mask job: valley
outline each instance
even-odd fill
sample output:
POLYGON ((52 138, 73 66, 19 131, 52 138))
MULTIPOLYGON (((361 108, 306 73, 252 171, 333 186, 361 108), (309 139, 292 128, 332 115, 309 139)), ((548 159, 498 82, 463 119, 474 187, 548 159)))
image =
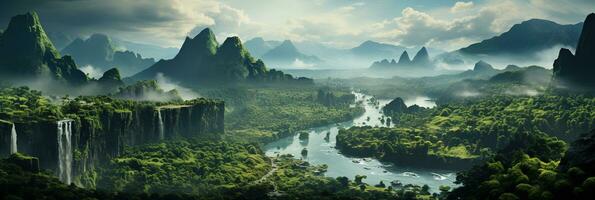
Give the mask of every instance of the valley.
MULTIPOLYGON (((419 2, 402 3, 421 7, 403 7, 397 18, 374 23, 355 20, 291 20, 275 25, 248 20, 255 13, 233 8, 238 5, 250 11, 243 2, 168 2, 178 7, 124 1, 120 7, 107 7, 115 13, 97 15, 91 12, 101 6, 94 0, 89 1, 39 2, 40 7, 27 2, 0 3, 0 11, 7 10, 10 16, 0 16, 0 54, 0 199, 265 199, 278 200, 317 199, 421 199, 425 200, 484 199, 595 199, 595 83, 590 77, 595 74, 595 13, 584 13, 569 20, 513 18, 492 22, 493 27, 480 31, 482 22, 469 23, 492 10, 493 2, 457 2, 449 6, 419 2), (79 16, 89 22, 64 24, 74 17, 62 15, 62 5, 73 5, 72 11, 88 11, 89 15, 79 16), (377 32, 343 30, 348 24, 357 23, 377 32), (212 17, 229 11, 233 17, 212 17), (474 6, 486 6, 474 16, 474 6), (424 5, 441 9, 431 11, 420 8, 424 5), (453 20, 433 18, 438 13, 453 20), (328 36, 329 26, 337 31, 328 36), (189 23, 180 16, 192 17, 189 23), (196 9, 188 13, 186 6, 196 9), (304 35, 304 29, 314 31, 304 35)), ((353 10, 402 6, 386 2, 360 2, 329 10, 324 19, 337 19, 353 10)), ((314 13, 295 4, 296 10, 285 14, 314 13)), ((365 19, 383 18, 384 11, 365 19)))

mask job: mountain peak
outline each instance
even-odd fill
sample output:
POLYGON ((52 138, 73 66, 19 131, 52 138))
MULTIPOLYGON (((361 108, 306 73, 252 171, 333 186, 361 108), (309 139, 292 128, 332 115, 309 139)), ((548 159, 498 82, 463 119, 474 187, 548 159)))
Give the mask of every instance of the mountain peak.
POLYGON ((398 63, 401 64, 409 64, 411 61, 407 51, 404 51, 400 57, 398 63))
POLYGON ((295 49, 295 46, 291 40, 285 40, 278 46, 285 48, 291 48, 295 49))
POLYGON ((9 24, 9 28, 8 29, 12 28, 10 27, 14 28, 14 26, 20 26, 31 27, 39 25, 41 25, 39 18, 39 17, 36 12, 32 11, 34 12, 30 12, 12 17, 9 24))
POLYGON ((272 50, 269 52, 278 52, 286 54, 288 53, 292 54, 296 54, 299 53, 299 52, 293 43, 289 40, 284 40, 280 45, 276 47, 272 50))
POLYGON ((235 36, 231 37, 228 37, 219 48, 218 53, 222 58, 229 59, 246 59, 244 58, 252 59, 251 55, 250 54, 244 47, 239 37, 235 36))
POLYGON ((213 31, 209 28, 206 28, 204 29, 195 36, 194 39, 200 38, 205 39, 210 39, 215 38, 215 35, 213 31))
POLYGON ((96 42, 107 44, 111 44, 111 40, 107 35, 98 33, 94 33, 96 34, 92 34, 87 40, 87 41, 91 41, 96 42))
POLYGON ((374 45, 379 44, 381 43, 379 43, 371 40, 367 40, 363 42, 360 46, 374 45))
POLYGON ((559 53, 558 57, 553 63, 554 78, 559 83, 564 85, 569 84, 573 86, 568 88, 576 88, 580 90, 585 89, 593 91, 595 87, 595 82, 592 77, 595 72, 595 58, 595 14, 588 15, 584 23, 583 29, 580 36, 575 55, 568 49, 562 48, 559 53))
POLYGON ((494 70, 494 68, 489 63, 485 62, 482 60, 481 60, 475 64, 473 71, 483 71, 494 70))
POLYGON ((430 58, 427 49, 424 47, 422 47, 416 54, 412 61, 413 63, 418 64, 429 64, 430 62, 430 58))
POLYGON ((590 13, 587 17, 584 22, 583 29, 579 38, 579 40, 576 51, 576 56, 580 59, 592 59, 595 55, 595 13, 590 13))
POLYGON ((211 56, 216 54, 219 45, 213 32, 210 28, 205 28, 198 34, 193 38, 186 37, 184 42, 177 56, 175 57, 182 57, 186 56, 190 57, 201 56, 211 56))
POLYGON ((3 39, 5 43, 12 43, 3 45, 15 47, 20 46, 19 48, 10 50, 12 53, 26 55, 30 55, 49 56, 53 58, 59 58, 60 56, 58 52, 50 40, 43 28, 36 12, 31 12, 24 14, 12 17, 7 28, 3 33, 3 39))
POLYGON ((250 41, 262 43, 266 42, 265 41, 262 37, 256 37, 254 38, 248 41, 250 41))
POLYGON ((232 45, 237 47, 241 47, 242 45, 242 43, 239 37, 235 36, 231 37, 226 38, 226 39, 222 45, 222 47, 228 45, 232 45))
POLYGON ((561 45, 574 47, 577 44, 580 31, 583 26, 581 23, 572 25, 561 25, 552 21, 540 19, 532 19, 514 25, 507 31, 499 35, 468 46, 457 51, 467 55, 487 55, 494 56, 504 54, 508 54, 516 56, 533 55, 537 52, 561 45))

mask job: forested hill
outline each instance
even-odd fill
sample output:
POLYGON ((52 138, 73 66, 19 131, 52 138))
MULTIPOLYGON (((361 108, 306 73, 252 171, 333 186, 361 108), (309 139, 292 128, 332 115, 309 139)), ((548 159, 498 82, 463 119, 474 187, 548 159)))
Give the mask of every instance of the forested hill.
POLYGON ((311 83, 311 80, 303 78, 295 78, 280 71, 272 70, 267 69, 263 61, 254 59, 248 51, 244 47, 242 43, 238 37, 229 37, 220 46, 218 43, 213 32, 208 27, 193 38, 186 38, 179 52, 176 57, 170 60, 161 60, 149 68, 131 77, 133 80, 140 80, 153 79, 156 75, 160 73, 167 77, 181 82, 186 85, 199 84, 213 84, 213 85, 243 82, 267 83, 274 82, 284 82, 311 83))
POLYGON ((114 90, 122 84, 118 70, 109 70, 98 80, 88 77, 85 73, 78 69, 77 65, 71 56, 61 56, 47 35, 36 12, 31 12, 25 14, 12 17, 7 28, 0 36, 0 77, 4 81, 18 85, 25 85, 54 92, 73 94, 74 93, 83 93, 87 94, 94 93, 109 92, 114 90), (86 86, 90 86, 89 88, 81 89, 86 86))

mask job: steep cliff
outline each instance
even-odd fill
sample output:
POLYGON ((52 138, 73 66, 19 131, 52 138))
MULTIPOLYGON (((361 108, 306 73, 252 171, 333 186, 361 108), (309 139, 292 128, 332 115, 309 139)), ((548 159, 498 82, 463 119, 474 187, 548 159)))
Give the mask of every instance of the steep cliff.
POLYGON ((595 81, 592 76, 595 72, 595 13, 592 13, 586 18, 580 38, 577 47, 575 55, 572 54, 570 50, 563 48, 560 50, 558 58, 555 61, 553 66, 554 74, 554 79, 558 85, 569 89, 588 90, 592 91, 595 90, 595 81))
MULTIPOLYGON (((224 131, 224 103, 220 101, 197 99, 174 104, 138 102, 133 101, 112 99, 108 97, 81 97, 65 102, 61 109, 61 113, 47 115, 47 120, 27 121, 14 121, 18 136, 18 151, 39 158, 39 166, 44 169, 48 169, 69 174, 73 183, 84 186, 94 186, 94 181, 87 171, 92 173, 97 165, 121 154, 124 147, 143 144, 184 137, 216 136, 224 131), (62 126, 67 122, 69 126, 62 126)), ((2 156, 7 156, 5 146, 9 146, 11 119, 0 120, 0 143, 2 156)))

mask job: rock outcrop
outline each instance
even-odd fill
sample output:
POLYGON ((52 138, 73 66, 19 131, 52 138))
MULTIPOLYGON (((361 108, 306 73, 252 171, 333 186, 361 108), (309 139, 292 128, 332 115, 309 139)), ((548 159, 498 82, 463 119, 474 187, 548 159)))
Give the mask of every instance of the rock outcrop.
POLYGON ((435 67, 430 59, 429 54, 426 48, 422 47, 411 60, 407 51, 403 51, 400 57, 398 62, 389 62, 386 58, 380 61, 374 62, 370 68, 372 69, 391 70, 395 70, 402 69, 409 70, 432 69, 435 67))
POLYGON ((5 160, 4 161, 6 162, 15 164, 22 168, 23 170, 35 173, 40 171, 39 160, 38 158, 25 155, 24 155, 20 153, 16 153, 14 154, 13 154, 5 160))
POLYGON ((254 59, 248 51, 243 46, 239 38, 235 37, 227 38, 220 47, 213 32, 207 28, 202 31, 192 39, 187 37, 177 56, 170 60, 161 60, 154 65, 143 71, 131 77, 134 80, 147 80, 154 79, 160 72, 164 76, 180 82, 183 85, 212 85, 233 84, 241 82, 255 83, 286 82, 311 84, 313 81, 306 79, 294 79, 292 76, 278 75, 279 71, 268 70, 263 61, 254 59))
POLYGON ((427 50, 425 47, 422 47, 416 54, 412 60, 411 63, 413 65, 425 67, 427 67, 431 65, 431 63, 428 51, 427 50))
MULTIPOLYGON (((410 58, 407 51, 404 51, 400 57, 398 63, 394 63, 394 64, 409 65, 411 62, 410 58)), ((391 64, 393 64, 392 62, 391 64)))
POLYGON ((570 50, 563 48, 561 49, 557 58, 554 63, 554 79, 558 85, 568 89, 589 90, 595 90, 595 79, 592 78, 595 73, 595 13, 592 13, 586 18, 580 38, 577 47, 575 55, 574 56, 570 50))

